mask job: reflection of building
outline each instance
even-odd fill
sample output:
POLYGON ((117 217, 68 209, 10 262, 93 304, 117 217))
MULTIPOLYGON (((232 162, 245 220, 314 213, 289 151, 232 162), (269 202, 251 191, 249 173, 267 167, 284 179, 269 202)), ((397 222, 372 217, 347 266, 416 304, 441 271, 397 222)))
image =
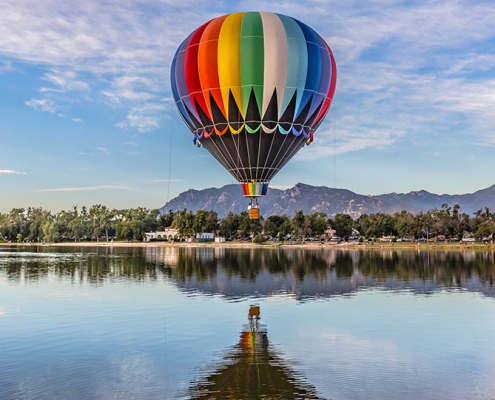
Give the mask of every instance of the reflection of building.
POLYGON ((196 399, 319 399, 316 390, 299 375, 288 366, 283 359, 270 348, 268 340, 266 326, 259 324, 259 317, 252 307, 257 307, 259 312, 259 307, 251 306, 248 324, 244 325, 240 337, 239 343, 228 350, 218 364, 213 366, 207 374, 191 384, 187 398, 196 399))
POLYGON ((177 265, 178 260, 177 253, 177 249, 170 247, 147 247, 145 250, 145 259, 148 264, 155 264, 167 266, 173 266, 177 265))
POLYGON ((178 231, 177 229, 168 227, 164 231, 150 232, 146 232, 145 235, 145 239, 146 241, 150 241, 151 239, 160 240, 168 240, 170 241, 179 238, 178 231))

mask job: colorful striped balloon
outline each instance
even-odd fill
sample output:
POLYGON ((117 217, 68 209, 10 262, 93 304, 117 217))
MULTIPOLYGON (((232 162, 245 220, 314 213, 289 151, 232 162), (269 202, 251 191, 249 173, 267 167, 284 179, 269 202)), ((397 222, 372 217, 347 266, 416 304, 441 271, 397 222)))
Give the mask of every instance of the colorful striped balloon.
MULTIPOLYGON (((300 21, 284 15, 265 12, 238 12, 213 19, 192 32, 180 45, 172 62, 171 73, 172 92, 179 111, 194 136, 194 143, 200 142, 240 183, 267 183, 299 149, 313 141, 313 134, 328 112, 334 95, 336 84, 336 64, 329 46, 315 31, 300 21)), ((266 195, 266 190, 257 189, 252 196, 266 195)), ((245 187, 245 192, 254 193, 245 187)))

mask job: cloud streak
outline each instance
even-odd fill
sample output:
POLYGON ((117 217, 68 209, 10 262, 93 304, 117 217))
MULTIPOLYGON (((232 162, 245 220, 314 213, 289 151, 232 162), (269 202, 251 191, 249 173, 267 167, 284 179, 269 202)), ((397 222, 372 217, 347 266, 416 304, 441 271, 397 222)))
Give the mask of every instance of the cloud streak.
POLYGON ((26 173, 15 170, 9 169, 0 169, 0 175, 15 175, 26 174, 26 173))
POLYGON ((57 113, 57 107, 53 101, 46 99, 32 99, 24 103, 26 104, 26 105, 38 111, 53 113, 57 113))
POLYGON ((38 190, 38 192, 84 192, 90 191, 113 190, 131 190, 131 188, 127 186, 119 185, 100 185, 98 186, 75 187, 58 188, 44 189, 38 190))

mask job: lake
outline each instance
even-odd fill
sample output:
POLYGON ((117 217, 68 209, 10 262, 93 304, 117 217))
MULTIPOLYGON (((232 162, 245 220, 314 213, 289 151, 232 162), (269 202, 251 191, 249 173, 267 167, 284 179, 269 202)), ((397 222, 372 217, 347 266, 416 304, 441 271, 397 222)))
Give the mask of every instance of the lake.
POLYGON ((444 399, 495 399, 495 264, 493 251, 460 251, 299 249, 238 249, 226 247, 47 247, 0 247, 0 399, 444 399))

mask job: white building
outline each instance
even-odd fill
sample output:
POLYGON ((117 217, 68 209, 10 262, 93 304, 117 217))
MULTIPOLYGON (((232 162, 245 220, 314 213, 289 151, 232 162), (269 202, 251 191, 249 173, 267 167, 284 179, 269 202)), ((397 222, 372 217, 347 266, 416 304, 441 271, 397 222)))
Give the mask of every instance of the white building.
POLYGON ((196 240, 199 242, 209 242, 209 241, 213 242, 215 238, 214 233, 204 232, 202 233, 197 233, 196 236, 196 240))
POLYGON ((163 231, 149 232, 145 232, 145 241, 149 242, 151 239, 162 240, 166 240, 170 241, 179 238, 178 230, 174 228, 168 227, 163 231))

